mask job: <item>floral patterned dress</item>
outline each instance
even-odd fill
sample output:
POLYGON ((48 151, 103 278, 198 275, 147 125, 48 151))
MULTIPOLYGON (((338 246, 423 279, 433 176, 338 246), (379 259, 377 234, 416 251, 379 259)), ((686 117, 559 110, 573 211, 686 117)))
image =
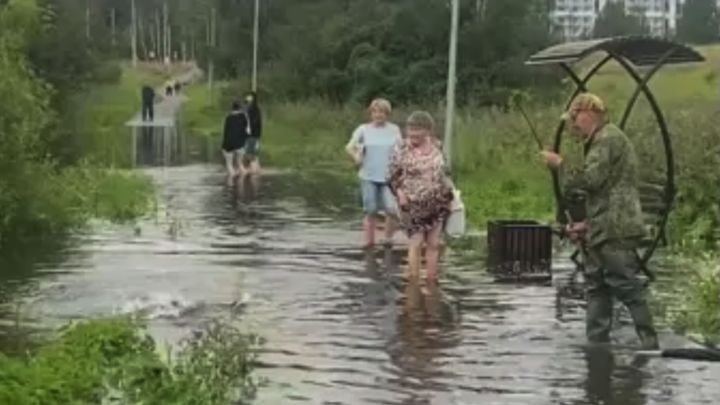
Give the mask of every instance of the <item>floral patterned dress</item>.
POLYGON ((450 213, 450 204, 453 198, 453 192, 447 181, 445 173, 445 163, 441 150, 434 145, 427 154, 412 147, 408 142, 404 141, 397 145, 392 156, 389 168, 388 184, 395 194, 399 189, 404 192, 408 200, 407 207, 401 208, 400 219, 400 225, 409 236, 422 232, 428 232, 446 220, 450 213))

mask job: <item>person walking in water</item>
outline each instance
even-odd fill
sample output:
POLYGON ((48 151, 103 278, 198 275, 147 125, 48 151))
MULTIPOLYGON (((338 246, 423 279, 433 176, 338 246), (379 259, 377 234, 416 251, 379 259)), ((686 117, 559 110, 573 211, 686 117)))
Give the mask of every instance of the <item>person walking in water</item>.
POLYGON ((225 118, 223 132, 222 150, 224 155, 227 172, 230 177, 234 176, 237 168, 237 173, 244 174, 245 170, 243 163, 244 154, 243 149, 248 138, 248 119, 246 114, 242 110, 239 102, 232 102, 231 111, 225 118))
POLYGON ((154 109, 155 91, 149 85, 143 85, 141 92, 142 107, 141 111, 142 121, 147 122, 147 121, 152 122, 154 119, 154 109))
MULTIPOLYGON (((613 298, 620 300, 629 310, 644 349, 654 350, 659 348, 657 334, 642 282, 637 276, 639 263, 634 251, 646 234, 638 189, 638 159, 631 141, 621 129, 608 121, 606 108, 602 100, 594 94, 584 93, 576 97, 563 117, 575 131, 584 143, 584 164, 580 173, 568 181, 567 188, 585 192, 587 218, 585 222, 569 226, 568 231, 573 239, 582 242, 587 249, 585 278, 587 299, 586 326, 587 339, 592 343, 609 343, 613 317, 613 298)), ((552 151, 543 151, 543 156, 549 167, 558 168, 562 165, 562 157, 552 151)))
POLYGON ((382 211, 386 216, 384 245, 391 245, 395 228, 395 218, 397 214, 396 203, 387 183, 387 174, 390 156, 395 145, 401 141, 402 137, 399 127, 388 121, 391 111, 391 104, 387 100, 378 98, 372 101, 369 106, 370 122, 361 125, 356 128, 346 146, 346 150, 356 164, 360 166, 359 172, 360 184, 364 214, 363 225, 365 248, 373 247, 375 243, 376 216, 382 211))
POLYGON ((453 189, 446 174, 444 157, 434 137, 435 124, 431 115, 423 111, 415 111, 406 120, 406 139, 396 146, 389 164, 388 183, 397 200, 401 214, 400 223, 410 240, 407 277, 414 278, 419 277, 420 251, 425 245, 425 258, 428 284, 437 282, 440 248, 444 224, 451 211, 451 203, 453 199, 453 189))
POLYGON ((259 153, 260 147, 260 140, 262 133, 263 126, 262 113, 259 107, 257 93, 253 91, 246 93, 244 98, 245 102, 247 117, 249 121, 249 136, 246 143, 245 150, 245 155, 249 161, 249 169, 251 173, 259 173, 260 171, 259 153))

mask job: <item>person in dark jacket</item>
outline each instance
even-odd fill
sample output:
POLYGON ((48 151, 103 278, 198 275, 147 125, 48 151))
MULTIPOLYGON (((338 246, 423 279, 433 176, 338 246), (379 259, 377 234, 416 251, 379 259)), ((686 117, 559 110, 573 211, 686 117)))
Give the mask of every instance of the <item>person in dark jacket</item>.
POLYGON ((222 148, 228 173, 232 178, 236 173, 236 166, 239 174, 245 174, 245 169, 243 163, 244 148, 248 137, 248 118, 238 102, 233 102, 231 112, 226 116, 224 124, 222 148))
POLYGON ((262 114, 259 107, 257 93, 252 91, 245 94, 245 101, 247 114, 249 121, 249 136, 245 146, 245 155, 249 161, 250 171, 253 173, 260 173, 260 168, 259 157, 260 141, 263 126, 262 119, 262 114))
POLYGON ((144 121, 148 121, 152 122, 154 118, 154 107, 155 91, 149 85, 143 85, 141 92, 142 107, 141 112, 143 122, 144 121))

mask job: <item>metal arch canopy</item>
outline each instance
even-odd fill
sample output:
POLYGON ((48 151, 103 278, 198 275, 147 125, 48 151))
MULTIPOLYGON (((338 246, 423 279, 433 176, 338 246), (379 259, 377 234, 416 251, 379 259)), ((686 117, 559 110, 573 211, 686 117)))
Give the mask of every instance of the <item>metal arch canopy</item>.
MULTIPOLYGON (((647 263, 663 238, 665 228, 675 196, 674 159, 670 135, 664 115, 647 84, 657 71, 665 65, 702 62, 706 59, 694 49, 686 45, 661 38, 646 36, 623 36, 559 44, 542 50, 532 56, 525 64, 532 65, 559 65, 577 86, 567 101, 565 109, 569 108, 572 101, 579 93, 587 91, 587 83, 609 60, 615 60, 636 83, 637 87, 629 99, 618 126, 624 129, 638 97, 642 93, 650 104, 660 130, 665 153, 666 165, 666 177, 663 195, 664 208, 658 225, 659 229, 651 243, 639 259, 642 267, 646 269, 647 263), (575 72, 570 65, 597 52, 603 52, 607 55, 598 62, 581 78, 575 72), (635 67, 650 67, 642 77, 635 67)), ((559 215, 564 209, 564 197, 562 193, 559 176, 557 170, 551 170, 552 180, 559 215)), ((553 150, 559 153, 565 125, 564 121, 560 120, 555 136, 553 150)))

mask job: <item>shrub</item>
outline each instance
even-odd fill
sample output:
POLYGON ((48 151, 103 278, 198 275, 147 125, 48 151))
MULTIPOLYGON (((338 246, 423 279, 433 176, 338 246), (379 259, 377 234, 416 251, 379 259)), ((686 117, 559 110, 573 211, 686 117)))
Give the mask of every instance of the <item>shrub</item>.
POLYGON ((0 403, 8 405, 60 405, 86 403, 100 403, 104 400, 119 403, 142 403, 150 405, 172 404, 177 405, 224 405, 232 400, 249 400, 255 393, 255 383, 251 376, 260 340, 255 336, 241 333, 231 327, 215 324, 187 339, 175 355, 163 357, 153 339, 146 334, 142 324, 129 318, 114 318, 82 322, 63 331, 59 337, 32 354, 21 358, 0 355, 0 403))

